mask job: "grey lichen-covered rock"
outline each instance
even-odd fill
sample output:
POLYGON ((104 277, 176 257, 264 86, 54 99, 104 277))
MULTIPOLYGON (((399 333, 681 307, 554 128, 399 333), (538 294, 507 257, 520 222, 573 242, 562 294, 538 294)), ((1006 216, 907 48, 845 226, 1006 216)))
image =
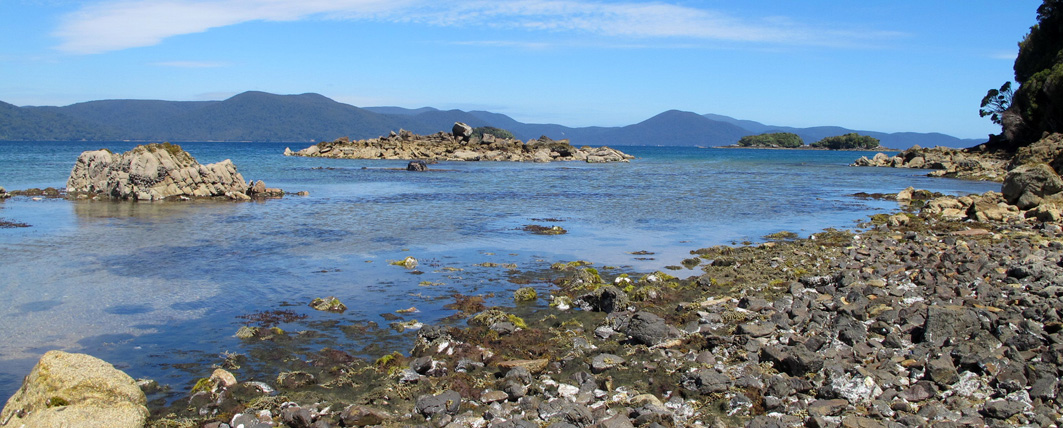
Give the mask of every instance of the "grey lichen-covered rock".
POLYGON ((148 414, 145 395, 131 377, 104 361, 88 355, 68 353, 60 351, 48 351, 25 379, 23 385, 8 401, 0 415, 0 426, 23 427, 46 427, 85 426, 89 420, 92 426, 103 426, 119 428, 144 427, 148 414))
POLYGON ((635 157, 608 147, 574 147, 566 140, 553 140, 545 136, 525 142, 519 140, 492 136, 482 138, 474 135, 470 126, 457 122, 450 133, 444 132, 428 135, 417 135, 405 130, 376 138, 354 141, 347 138, 342 138, 329 142, 323 142, 295 152, 285 151, 285 155, 353 159, 395 159, 437 161, 505 161, 528 162, 581 161, 593 163, 604 162, 625 162, 635 157))
POLYGON ((72 195, 81 195, 129 200, 161 200, 171 198, 192 198, 225 197, 236 200, 249 200, 249 186, 230 159, 203 166, 179 146, 167 143, 142 145, 122 154, 113 153, 108 150, 85 151, 79 156, 67 181, 67 192, 72 195))

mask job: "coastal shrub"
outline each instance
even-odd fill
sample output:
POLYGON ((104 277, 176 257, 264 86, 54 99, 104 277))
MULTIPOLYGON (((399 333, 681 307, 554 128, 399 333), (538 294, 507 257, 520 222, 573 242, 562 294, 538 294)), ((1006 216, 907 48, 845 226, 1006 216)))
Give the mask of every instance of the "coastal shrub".
POLYGON ((989 116, 992 121, 1002 126, 1001 136, 990 137, 992 141, 1009 143, 1003 148, 1013 150, 1040 139, 1044 132, 1063 132, 1063 0, 1044 0, 1037 10, 1037 22, 1018 44, 1019 49, 1013 65, 1014 79, 1019 85, 1012 94, 1010 81, 999 89, 990 89, 982 101, 980 112, 981 117, 989 116))
POLYGON ((804 145, 803 139, 799 136, 793 133, 779 132, 781 133, 768 133, 757 135, 743 136, 737 143, 738 146, 745 147, 765 147, 796 148, 804 145))
POLYGON ((517 139, 510 131, 503 129, 487 126, 483 127, 478 127, 473 129, 473 137, 483 140, 482 139, 484 135, 491 135, 498 138, 503 139, 517 139))
POLYGON ((811 144, 812 147, 823 148, 835 150, 856 149, 877 149, 880 145, 880 141, 875 138, 854 133, 843 134, 845 135, 827 137, 811 144))
POLYGON ((1011 106, 1014 96, 1014 92, 1011 87, 1011 82, 1007 81, 998 89, 990 89, 982 100, 980 107, 980 116, 983 117, 989 116, 992 122, 999 125, 1003 125, 1003 114, 1011 106))

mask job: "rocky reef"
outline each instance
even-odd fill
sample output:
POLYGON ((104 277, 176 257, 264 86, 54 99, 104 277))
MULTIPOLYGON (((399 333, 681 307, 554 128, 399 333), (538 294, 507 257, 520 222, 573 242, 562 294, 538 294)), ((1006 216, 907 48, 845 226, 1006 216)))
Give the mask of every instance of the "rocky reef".
POLYGON ((283 190, 266 188, 264 182, 247 183, 230 160, 204 165, 199 164, 192 156, 177 145, 165 143, 138 146, 128 152, 117 154, 105 149, 84 152, 78 157, 67 182, 67 194, 71 197, 150 201, 200 198, 226 198, 234 200, 249 200, 255 197, 279 197, 284 195, 283 190))
POLYGON ((349 159, 390 159, 440 161, 504 161, 527 162, 582 161, 591 163, 624 162, 635 157, 608 147, 574 147, 566 140, 555 141, 544 136, 527 142, 485 134, 481 137, 474 136, 472 128, 460 122, 455 124, 451 133, 441 132, 430 135, 418 135, 406 130, 372 139, 352 141, 344 137, 331 142, 323 142, 295 152, 286 149, 284 155, 290 156, 323 157, 349 159))

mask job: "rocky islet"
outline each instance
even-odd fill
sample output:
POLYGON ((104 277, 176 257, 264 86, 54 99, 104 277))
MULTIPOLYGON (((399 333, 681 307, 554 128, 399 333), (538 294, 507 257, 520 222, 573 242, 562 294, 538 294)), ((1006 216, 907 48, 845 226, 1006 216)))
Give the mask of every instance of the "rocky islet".
MULTIPOLYGON (((322 142, 298 151, 285 150, 285 156, 323 157, 345 159, 392 159, 430 161, 504 161, 527 162, 578 161, 592 163, 625 162, 635 157, 608 147, 574 147, 566 140, 553 140, 544 136, 527 142, 485 134, 481 137, 474 136, 472 127, 460 122, 455 123, 450 133, 442 131, 432 135, 418 135, 406 130, 372 139, 352 141, 346 137, 329 142, 322 142)), ((406 169, 413 171, 424 171, 424 164, 415 165, 411 162, 406 169)))
POLYGON ((85 152, 78 157, 67 182, 67 194, 76 198, 96 198, 145 201, 202 198, 225 198, 235 200, 249 200, 253 197, 268 197, 283 196, 283 190, 266 188, 264 182, 247 183, 230 160, 202 166, 178 145, 167 143, 140 145, 127 152, 119 154, 105 149, 85 152))

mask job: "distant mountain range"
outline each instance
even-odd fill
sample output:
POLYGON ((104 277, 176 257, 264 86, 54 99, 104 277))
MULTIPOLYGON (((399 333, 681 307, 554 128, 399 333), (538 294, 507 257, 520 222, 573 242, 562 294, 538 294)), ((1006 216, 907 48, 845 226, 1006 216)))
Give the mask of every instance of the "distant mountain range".
POLYGON ((623 145, 720 146, 734 144, 743 136, 768 132, 793 132, 810 144, 828 136, 856 132, 878 138, 884 146, 901 149, 914 145, 964 147, 980 144, 985 140, 961 139, 938 133, 888 133, 854 130, 831 126, 804 128, 775 126, 713 114, 699 114, 674 110, 664 112, 642 122, 622 127, 569 127, 553 124, 530 124, 519 122, 505 115, 484 111, 440 110, 429 107, 410 109, 395 107, 357 107, 337 102, 319 94, 281 95, 251 91, 220 101, 100 100, 59 107, 20 107, 0 102, 0 140, 43 141, 213 141, 297 142, 330 141, 343 136, 358 139, 375 137, 402 129, 424 134, 450 130, 454 122, 463 122, 475 127, 490 126, 509 130, 518 138, 526 140, 544 135, 556 139, 568 138, 574 145, 623 145))

